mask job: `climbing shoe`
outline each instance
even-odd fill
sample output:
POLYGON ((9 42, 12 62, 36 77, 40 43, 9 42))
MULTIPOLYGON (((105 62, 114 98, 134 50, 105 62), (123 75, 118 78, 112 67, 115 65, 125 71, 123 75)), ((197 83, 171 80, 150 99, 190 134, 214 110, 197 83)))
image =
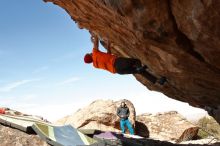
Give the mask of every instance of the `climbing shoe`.
POLYGON ((167 83, 167 79, 165 77, 161 77, 158 81, 158 82, 160 85, 164 85, 165 83, 166 81, 167 83))

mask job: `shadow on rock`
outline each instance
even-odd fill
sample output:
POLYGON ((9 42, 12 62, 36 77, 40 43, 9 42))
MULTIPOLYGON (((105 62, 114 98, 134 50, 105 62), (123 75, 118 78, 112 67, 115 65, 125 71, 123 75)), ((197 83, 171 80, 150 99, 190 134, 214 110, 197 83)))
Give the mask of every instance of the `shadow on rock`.
POLYGON ((147 127, 144 123, 137 121, 135 123, 135 127, 136 135, 143 136, 141 137, 149 138, 149 131, 147 127))

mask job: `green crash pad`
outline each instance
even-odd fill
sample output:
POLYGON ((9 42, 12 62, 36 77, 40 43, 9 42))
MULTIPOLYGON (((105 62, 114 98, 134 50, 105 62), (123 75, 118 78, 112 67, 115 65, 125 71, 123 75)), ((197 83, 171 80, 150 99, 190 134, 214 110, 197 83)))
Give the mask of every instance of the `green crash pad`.
POLYGON ((97 142, 93 139, 83 134, 76 129, 71 126, 72 125, 58 126, 53 126, 42 124, 37 124, 35 123, 32 127, 34 130, 39 136, 50 144, 56 146, 72 146, 85 145, 89 145, 95 143, 97 142))
POLYGON ((19 130, 27 133, 30 134, 34 133, 33 128, 32 130, 32 125, 35 123, 42 123, 46 124, 45 122, 38 120, 28 117, 16 116, 4 115, 0 115, 0 124, 8 126, 19 130))

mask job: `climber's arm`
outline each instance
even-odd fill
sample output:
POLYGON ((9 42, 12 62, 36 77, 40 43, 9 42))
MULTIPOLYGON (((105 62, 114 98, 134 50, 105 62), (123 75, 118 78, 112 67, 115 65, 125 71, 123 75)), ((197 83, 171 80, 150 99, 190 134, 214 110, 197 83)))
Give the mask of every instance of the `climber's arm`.
POLYGON ((91 40, 93 43, 94 44, 93 49, 99 50, 97 49, 99 49, 99 41, 98 37, 94 35, 95 36, 91 36, 91 40))
POLYGON ((128 118, 130 115, 130 111, 128 107, 127 116, 128 118))

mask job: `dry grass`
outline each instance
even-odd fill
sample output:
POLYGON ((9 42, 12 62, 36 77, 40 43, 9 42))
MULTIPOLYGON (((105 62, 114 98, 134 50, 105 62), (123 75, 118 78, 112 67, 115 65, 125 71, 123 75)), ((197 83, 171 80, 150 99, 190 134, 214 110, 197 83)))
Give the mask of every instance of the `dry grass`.
POLYGON ((220 125, 216 122, 214 118, 210 117, 204 117, 200 119, 197 124, 197 125, 202 128, 199 131, 198 136, 202 138, 205 138, 209 136, 213 136, 219 139, 220 139, 220 125))

